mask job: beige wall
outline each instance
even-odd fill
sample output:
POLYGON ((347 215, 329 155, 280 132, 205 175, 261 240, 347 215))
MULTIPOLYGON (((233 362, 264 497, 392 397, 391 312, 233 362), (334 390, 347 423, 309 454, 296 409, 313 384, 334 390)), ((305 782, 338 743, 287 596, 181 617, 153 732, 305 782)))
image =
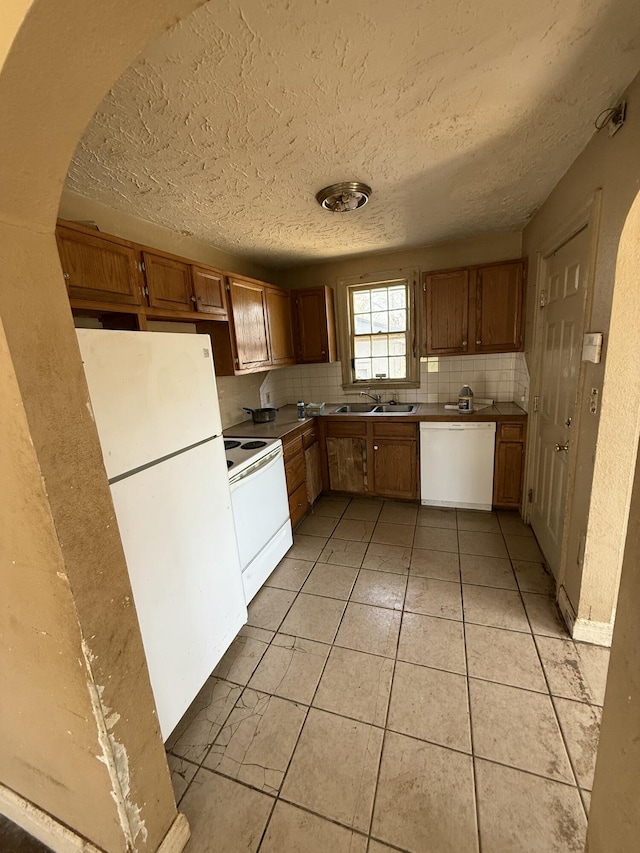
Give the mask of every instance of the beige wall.
POLYGON ((290 268, 280 271, 280 285, 290 288, 328 285, 334 287, 338 278, 407 267, 418 267, 421 271, 442 269, 452 267, 519 258, 522 250, 521 232, 500 232, 459 239, 411 250, 388 253, 373 253, 352 258, 290 268))
POLYGON ((0 55, 0 172, 0 247, 3 275, 0 299, 0 479, 2 490, 0 529, 2 572, 0 668, 4 687, 0 713, 0 806, 13 791, 106 851, 156 851, 177 815, 125 563, 67 299, 53 233, 63 179, 78 137, 107 89, 147 42, 198 4, 192 0, 120 0, 89 6, 82 0, 34 0, 33 4, 5 0, 0 55))
POLYGON ((218 249, 214 246, 127 214, 120 212, 94 201, 65 190, 60 200, 59 217, 73 221, 82 221, 95 222, 100 231, 207 264, 222 269, 277 284, 277 275, 273 269, 255 263, 248 258, 229 254, 218 249))
POLYGON ((601 211, 591 308, 587 318, 586 331, 605 333, 602 364, 583 364, 582 383, 587 393, 582 396, 578 409, 579 433, 571 438, 578 445, 574 489, 573 515, 569 520, 565 557, 560 579, 578 617, 595 622, 610 623, 615 605, 638 433, 637 401, 640 396, 640 375, 634 367, 634 339, 637 326, 638 307, 633 295, 621 305, 618 317, 627 316, 636 323, 631 334, 619 339, 615 374, 608 367, 605 380, 605 363, 609 360, 613 339, 608 333, 610 320, 618 246, 624 223, 640 183, 640 159, 637 154, 640 137, 640 79, 635 79, 626 94, 628 104, 626 125, 611 139, 605 130, 595 136, 573 164, 524 232, 524 252, 530 258, 526 344, 530 358, 536 312, 534 283, 537 272, 536 253, 553 239, 598 188, 602 188, 601 211), (588 391, 593 387, 600 391, 601 407, 597 415, 589 414, 588 391), (583 567, 578 561, 581 538, 586 537, 583 567))
POLYGON ((636 465, 635 477, 620 589, 620 599, 613 640, 597 762, 594 781, 587 840, 587 853, 630 853, 640 847, 640 799, 638 787, 640 778, 640 620, 638 616, 640 612, 640 465, 636 465))

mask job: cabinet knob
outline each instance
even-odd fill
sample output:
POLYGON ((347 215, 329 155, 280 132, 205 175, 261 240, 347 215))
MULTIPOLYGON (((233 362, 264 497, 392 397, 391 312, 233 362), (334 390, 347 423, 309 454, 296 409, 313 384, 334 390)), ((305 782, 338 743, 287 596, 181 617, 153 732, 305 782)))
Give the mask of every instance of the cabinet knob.
POLYGON ((373 446, 374 451, 377 451, 379 448, 378 444, 373 446))
POLYGON ((476 340, 476 345, 479 345, 483 342, 480 340, 476 340))
POLYGON ((70 274, 65 272, 64 274, 63 272, 63 276, 65 280, 69 281, 70 277, 70 274))

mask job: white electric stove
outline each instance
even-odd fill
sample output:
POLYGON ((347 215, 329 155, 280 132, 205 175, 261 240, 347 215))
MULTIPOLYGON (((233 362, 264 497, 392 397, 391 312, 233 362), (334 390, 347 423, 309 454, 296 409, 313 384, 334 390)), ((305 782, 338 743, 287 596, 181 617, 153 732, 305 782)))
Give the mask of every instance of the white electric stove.
POLYGON ((224 440, 228 471, 235 530, 241 566, 246 602, 250 602, 293 543, 284 465, 282 443, 280 439, 262 439, 234 437, 224 440))

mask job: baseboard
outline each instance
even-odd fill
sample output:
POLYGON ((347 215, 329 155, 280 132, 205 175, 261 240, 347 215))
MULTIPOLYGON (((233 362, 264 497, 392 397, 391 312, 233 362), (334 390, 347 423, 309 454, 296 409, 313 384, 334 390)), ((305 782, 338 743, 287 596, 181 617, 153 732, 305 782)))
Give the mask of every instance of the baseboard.
POLYGON ((572 636, 575 641, 583 642, 603 646, 610 647, 612 640, 614 622, 606 623, 578 618, 575 623, 572 636))
POLYGON ((186 816, 179 812, 173 823, 159 847, 157 853, 182 853, 191 835, 190 827, 186 816))
MULTIPOLYGON (((7 787, 0 784, 0 813, 29 834, 57 853, 105 853, 85 838, 80 836, 45 812, 7 787)), ((182 853, 190 837, 190 829, 186 816, 179 812, 157 850, 157 853, 182 853)))
POLYGON ((571 636, 575 641, 610 647, 612 638, 615 614, 610 623, 604 623, 585 619, 577 616, 563 586, 558 590, 558 605, 571 636))
POLYGON ((103 853, 100 849, 83 837, 79 836, 66 826, 58 822, 50 815, 39 808, 10 789, 0 784, 0 812, 10 820, 21 828, 57 853, 103 853))

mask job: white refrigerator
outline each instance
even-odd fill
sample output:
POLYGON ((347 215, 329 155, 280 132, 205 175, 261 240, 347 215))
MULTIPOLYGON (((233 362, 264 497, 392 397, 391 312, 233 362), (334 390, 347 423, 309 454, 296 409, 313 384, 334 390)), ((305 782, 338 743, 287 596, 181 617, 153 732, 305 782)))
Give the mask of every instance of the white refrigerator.
POLYGON ((162 735, 166 740, 248 617, 236 543, 210 339, 207 335, 78 329, 77 334, 129 574, 162 735))

